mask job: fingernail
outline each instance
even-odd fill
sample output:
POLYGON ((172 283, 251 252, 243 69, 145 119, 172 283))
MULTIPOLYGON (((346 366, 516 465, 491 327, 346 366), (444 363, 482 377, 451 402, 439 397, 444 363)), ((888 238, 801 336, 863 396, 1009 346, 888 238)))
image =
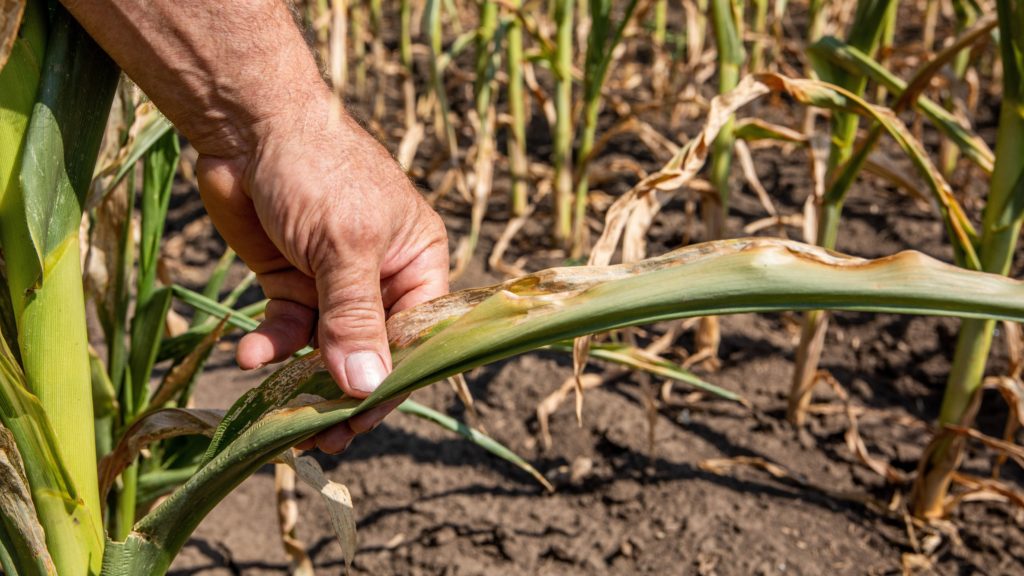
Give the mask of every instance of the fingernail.
POLYGON ((346 376, 349 386, 354 390, 371 393, 379 386, 386 376, 385 368, 378 354, 370 351, 362 351, 349 354, 345 361, 346 376))

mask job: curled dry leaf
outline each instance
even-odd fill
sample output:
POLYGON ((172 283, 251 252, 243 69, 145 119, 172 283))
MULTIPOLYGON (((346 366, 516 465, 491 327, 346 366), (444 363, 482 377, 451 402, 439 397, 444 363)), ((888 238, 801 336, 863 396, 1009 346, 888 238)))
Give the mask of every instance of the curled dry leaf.
POLYGON ((352 499, 347 487, 339 483, 333 482, 326 477, 319 463, 310 456, 296 456, 289 450, 282 455, 284 460, 296 473, 300 480, 319 492, 328 510, 334 530, 342 549, 346 566, 346 570, 350 569, 357 547, 356 523, 352 499))
POLYGON ((4 67, 9 57, 18 34, 19 29, 26 4, 26 0, 0 0, 0 70, 4 67))
POLYGON ((21 457, 12 434, 0 424, 0 518, 4 522, 0 530, 11 541, 5 543, 5 547, 10 546, 9 551, 15 552, 21 561, 31 562, 40 574, 56 574, 56 570, 47 549, 44 531, 38 519, 21 457))
POLYGON ((224 410, 209 410, 172 408, 152 412, 138 420, 126 431, 115 449, 99 462, 100 495, 105 497, 119 474, 136 459, 143 448, 154 442, 165 439, 189 435, 197 435, 212 436, 220 423, 224 415, 224 410))
POLYGON ((574 376, 566 380, 559 389, 549 395, 539 403, 536 412, 542 444, 546 451, 552 447, 552 439, 549 428, 550 417, 568 396, 570 391, 576 390, 577 386, 587 389, 596 388, 603 383, 602 377, 596 374, 583 374, 578 378, 574 376))

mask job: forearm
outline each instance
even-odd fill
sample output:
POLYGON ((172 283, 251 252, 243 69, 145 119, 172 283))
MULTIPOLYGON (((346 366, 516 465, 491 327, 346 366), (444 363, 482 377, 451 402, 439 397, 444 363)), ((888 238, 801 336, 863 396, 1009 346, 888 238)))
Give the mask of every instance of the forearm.
POLYGON ((229 158, 251 154, 268 125, 282 120, 283 115, 296 114, 295 103, 321 103, 329 93, 313 59, 283 0, 235 0, 228 2, 212 0, 62 0, 66 7, 203 155, 229 158))

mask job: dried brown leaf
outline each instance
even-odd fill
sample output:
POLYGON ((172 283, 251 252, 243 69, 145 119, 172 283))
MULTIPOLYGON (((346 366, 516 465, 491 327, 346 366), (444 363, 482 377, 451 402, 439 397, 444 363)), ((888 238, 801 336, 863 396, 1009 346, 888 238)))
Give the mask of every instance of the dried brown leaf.
POLYGON ((99 462, 100 495, 104 498, 121 472, 134 461, 144 447, 156 441, 176 437, 191 435, 201 435, 212 437, 224 415, 224 410, 209 410, 172 408, 155 411, 141 418, 129 427, 114 450, 99 462))
POLYGON ((702 470, 718 475, 724 475, 733 469, 739 467, 752 467, 761 469, 776 478, 792 478, 791 474, 781 466, 761 457, 740 456, 732 458, 708 459, 700 461, 698 465, 702 470))
POLYGON ((309 456, 295 456, 290 449, 283 455, 285 463, 294 469, 300 480, 318 491, 328 510, 333 528, 341 546, 346 566, 346 572, 350 569, 357 547, 356 521, 351 496, 346 486, 329 480, 325 475, 319 463, 313 458, 309 456))
POLYGON ((559 389, 549 395, 539 403, 536 410, 542 445, 546 451, 551 448, 552 440, 549 429, 549 421, 550 417, 568 397, 569 392, 575 390, 577 386, 587 389, 598 387, 603 383, 603 379, 598 374, 582 374, 578 380, 574 376, 566 380, 559 389))
POLYGON ((17 36, 26 4, 26 0, 0 0, 0 70, 4 67, 10 55, 17 36))
POLYGON ((28 547, 27 553, 49 574, 57 574, 47 549, 44 530, 38 518, 22 460, 13 436, 10 432, 0 424, 0 515, 9 528, 17 531, 22 544, 28 547))

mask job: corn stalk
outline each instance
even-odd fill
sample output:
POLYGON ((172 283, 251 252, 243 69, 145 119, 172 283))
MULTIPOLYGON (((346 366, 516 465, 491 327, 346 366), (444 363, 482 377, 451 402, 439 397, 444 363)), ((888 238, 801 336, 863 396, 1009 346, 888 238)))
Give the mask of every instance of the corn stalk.
MULTIPOLYGON (((846 112, 834 112, 831 125, 832 135, 826 173, 827 189, 817 208, 817 244, 830 249, 835 247, 843 202, 851 180, 836 178, 840 170, 852 157, 860 116, 846 112)), ((787 415, 791 422, 802 424, 811 399, 811 392, 816 381, 828 320, 823 312, 813 311, 805 315, 797 352, 787 415)), ((897 0, 860 0, 849 34, 848 44, 870 56, 877 50, 886 17, 894 14, 889 5, 897 0)), ((863 95, 868 80, 862 76, 849 75, 844 71, 818 67, 817 72, 822 78, 846 89, 858 96, 863 95)))
MULTIPOLYGON (((528 190, 527 185, 528 163, 526 151, 526 96, 524 92, 523 68, 523 27, 518 15, 514 13, 509 20, 507 31, 507 71, 508 77, 507 94, 511 119, 511 129, 508 144, 511 179, 511 209, 513 216, 521 216, 526 212, 528 204, 528 190)), ((521 9, 521 0, 512 0, 511 7, 515 10, 521 9)))
MULTIPOLYGON (((1017 0, 998 0, 997 5, 1003 73, 1002 100, 996 146, 996 160, 990 183, 990 189, 983 215, 980 250, 981 267, 983 271, 1004 275, 1009 273, 1017 240, 1024 217, 1024 156, 1024 5, 1017 0)), ((992 341, 994 322, 966 319, 961 326, 939 417, 940 426, 950 424, 969 426, 973 419, 972 401, 981 383, 992 341)), ((945 500, 952 477, 962 457, 963 438, 940 434, 921 462, 919 478, 915 488, 914 513, 919 516, 932 518, 943 515, 945 500)))
POLYGON ((601 93, 614 52, 621 41, 626 26, 631 19, 637 5, 637 0, 630 0, 620 21, 615 25, 612 18, 612 2, 608 0, 589 0, 591 27, 587 42, 583 87, 584 124, 577 159, 575 178, 576 182, 575 207, 573 222, 573 257, 581 256, 586 246, 586 213, 589 188, 587 172, 594 146, 602 100, 601 93))
MULTIPOLYGON (((38 77, 38 91, 32 89, 32 63, 19 68, 13 60, 3 69, 13 80, 3 82, 0 90, 30 92, 35 99, 23 143, 18 176, 9 178, 0 207, 0 237, 7 262, 7 283, 17 327, 21 360, 28 386, 51 422, 62 461, 82 503, 69 509, 87 511, 87 517, 77 518, 81 557, 68 556, 63 550, 52 551, 59 573, 74 574, 97 569, 102 553, 100 511, 95 464, 95 443, 91 384, 79 250, 79 226, 104 127, 120 71, 62 7, 51 9, 46 47, 38 77)), ((45 16, 36 14, 26 20, 27 25, 44 26, 45 16)), ((32 47, 24 57, 42 56, 38 48, 32 47)), ((4 136, 6 142, 19 140, 15 133, 4 136)), ((32 3, 30 13, 43 10, 32 3)), ((43 36, 36 32, 33 37, 41 43, 43 36)))
MULTIPOLYGON (((746 56, 742 40, 742 18, 743 0, 711 0, 711 22, 714 30, 718 57, 719 94, 728 93, 737 86, 746 56)), ((734 120, 731 115, 722 126, 712 145, 712 159, 709 178, 716 194, 705 194, 702 204, 702 212, 707 239, 711 240, 725 237, 730 191, 729 179, 733 156, 734 136, 733 132, 734 120)), ((711 366, 717 366, 717 356, 720 343, 720 328, 716 317, 701 318, 695 339, 699 354, 705 355, 711 360, 711 366)))
POLYGON ((556 24, 557 28, 555 58, 553 64, 553 70, 556 81, 556 94, 555 98, 556 120, 552 162, 554 170, 553 192, 554 210, 554 236, 556 241, 566 244, 571 242, 573 206, 572 179, 573 116, 572 85, 574 0, 553 0, 556 24))

